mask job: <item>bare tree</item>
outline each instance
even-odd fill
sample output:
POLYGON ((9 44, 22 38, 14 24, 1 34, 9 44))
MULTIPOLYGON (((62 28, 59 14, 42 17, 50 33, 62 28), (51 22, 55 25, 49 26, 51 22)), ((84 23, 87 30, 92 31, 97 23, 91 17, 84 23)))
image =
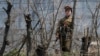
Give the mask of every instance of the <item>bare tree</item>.
MULTIPOLYGON (((42 13, 42 14, 41 18, 38 12, 37 11, 36 5, 35 2, 33 7, 31 6, 34 13, 38 16, 39 20, 35 26, 36 28, 37 25, 40 25, 40 27, 39 31, 40 29, 39 34, 40 32, 41 45, 44 49, 45 50, 44 54, 45 52, 45 56, 47 56, 46 52, 48 49, 51 43, 52 38, 53 36, 55 25, 55 24, 57 17, 59 9, 62 3, 62 0, 61 0, 59 6, 55 15, 54 14, 53 12, 53 18, 51 22, 53 22, 50 28, 50 30, 51 30, 48 34, 45 26, 48 24, 45 23, 47 15, 47 13, 45 18, 43 15, 43 11, 41 6, 40 5, 42 13), (54 18, 54 16, 55 16, 55 17, 54 18), (39 24, 39 23, 40 23, 41 24, 39 24)), ((49 8, 49 7, 48 6, 48 8, 49 8)), ((33 27, 33 29, 34 29, 34 28, 33 27)))
POLYGON ((29 54, 31 50, 31 29, 32 31, 31 21, 30 14, 25 15, 24 13, 25 21, 26 21, 27 33, 27 43, 26 41, 27 45, 27 56, 29 56, 29 54))
POLYGON ((7 9, 3 8, 5 11, 8 17, 6 22, 5 23, 5 30, 4 35, 3 42, 0 52, 0 56, 3 56, 4 50, 5 52, 6 45, 9 45, 8 42, 7 38, 10 26, 10 13, 12 8, 12 4, 8 1, 6 0, 8 7, 7 5, 7 9))
POLYGON ((84 30, 84 34, 87 34, 83 36, 85 37, 82 37, 82 42, 81 49, 80 56, 88 56, 88 49, 90 45, 91 41, 91 37, 89 35, 89 28, 86 29, 87 31, 84 30))
POLYGON ((95 35, 97 43, 98 49, 98 56, 99 56, 99 40, 98 31, 97 33, 99 25, 98 22, 98 18, 100 6, 100 3, 98 4, 94 12, 93 14, 93 12, 90 8, 90 7, 87 0, 86 1, 87 5, 89 10, 90 10, 92 17, 91 32, 91 36, 92 38, 94 34, 95 35))

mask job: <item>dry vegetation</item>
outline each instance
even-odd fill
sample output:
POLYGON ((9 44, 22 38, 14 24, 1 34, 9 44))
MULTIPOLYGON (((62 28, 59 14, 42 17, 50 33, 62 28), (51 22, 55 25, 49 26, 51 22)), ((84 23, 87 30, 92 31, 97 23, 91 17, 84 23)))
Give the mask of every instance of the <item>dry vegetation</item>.
MULTIPOLYGON (((3 31, 0 34, 2 33, 3 37, 3 40, 0 44, 0 56, 37 56, 36 52, 39 50, 41 52, 37 55, 44 56, 60 56, 61 52, 59 45, 59 43, 58 41, 55 45, 54 42, 55 38, 55 30, 58 19, 59 21, 58 16, 59 18, 62 17, 60 18, 64 17, 60 15, 63 11, 62 7, 66 5, 63 4, 63 0, 52 0, 52 4, 53 4, 52 8, 50 8, 51 2, 49 1, 45 4, 47 4, 46 11, 44 11, 42 3, 44 2, 45 3, 43 0, 38 0, 38 7, 36 1, 37 0, 27 0, 27 7, 22 6, 22 0, 19 0, 19 8, 15 8, 12 0, 5 0, 7 7, 3 7, 4 13, 6 13, 7 16, 5 22, 5 27, 0 29, 3 31), (21 23, 24 25, 22 25, 18 28, 15 26, 17 25, 16 22, 18 16, 19 18, 19 24, 22 24, 20 23, 21 19, 24 23, 21 23), (52 9, 52 13, 48 13, 51 12, 48 10, 52 9), (55 7, 57 7, 56 9, 55 11, 55 7), (22 29, 18 29, 21 28, 22 26, 22 29), (35 14, 32 14, 33 13, 35 14)), ((91 13, 91 18, 90 18, 91 23, 90 25, 92 26, 86 26, 82 28, 83 30, 82 32, 76 28, 80 27, 82 26, 79 26, 75 25, 80 23, 74 21, 78 21, 77 17, 75 17, 77 13, 76 10, 78 9, 75 7, 79 6, 77 4, 77 0, 73 0, 75 1, 67 2, 69 4, 73 2, 73 6, 72 4, 73 10, 73 32, 72 45, 71 56, 100 56, 99 41, 100 37, 99 36, 100 32, 98 32, 99 30, 98 31, 100 24, 99 20, 100 16, 99 12, 100 10, 100 5, 99 1, 96 5, 94 10, 92 10, 89 4, 89 2, 88 0, 84 1, 86 2, 87 10, 88 8, 90 15, 91 13), (80 40, 82 37, 86 37, 86 41, 85 43, 80 40), (88 37, 92 38, 91 39, 90 43, 90 47, 87 48, 89 39, 88 37), (84 50, 82 54, 81 51, 82 51, 81 48, 83 47, 85 48, 85 52, 84 50), (86 45, 81 45, 80 43, 84 44, 86 45)), ((82 16, 79 17, 81 23, 82 16)))

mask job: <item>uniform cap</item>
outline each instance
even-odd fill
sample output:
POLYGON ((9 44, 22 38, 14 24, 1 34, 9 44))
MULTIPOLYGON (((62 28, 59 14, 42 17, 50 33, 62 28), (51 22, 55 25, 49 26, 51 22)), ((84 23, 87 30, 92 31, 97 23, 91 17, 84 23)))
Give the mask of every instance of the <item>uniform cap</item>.
POLYGON ((72 8, 70 6, 66 6, 64 7, 65 11, 70 10, 72 11, 72 8))

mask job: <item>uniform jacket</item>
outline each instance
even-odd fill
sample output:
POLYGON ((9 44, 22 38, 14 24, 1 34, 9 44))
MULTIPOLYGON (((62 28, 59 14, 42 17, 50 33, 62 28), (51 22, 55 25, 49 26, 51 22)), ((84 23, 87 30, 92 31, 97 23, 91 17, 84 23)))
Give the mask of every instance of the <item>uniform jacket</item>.
POLYGON ((56 34, 59 34, 60 44, 62 51, 70 51, 71 49, 71 43, 72 39, 71 41, 72 33, 72 16, 68 16, 70 17, 65 17, 61 19, 58 23, 56 31, 56 34))

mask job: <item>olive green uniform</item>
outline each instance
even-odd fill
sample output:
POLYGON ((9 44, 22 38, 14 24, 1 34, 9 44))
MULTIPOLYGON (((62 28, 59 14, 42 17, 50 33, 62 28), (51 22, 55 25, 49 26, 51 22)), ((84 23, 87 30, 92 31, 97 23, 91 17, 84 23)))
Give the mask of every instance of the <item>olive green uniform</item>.
POLYGON ((60 41, 60 45, 62 52, 63 56, 68 56, 66 55, 70 56, 67 54, 70 52, 71 48, 72 34, 72 16, 68 16, 70 17, 65 17, 61 19, 58 23, 57 29, 56 30, 56 34, 59 34, 59 38, 58 38, 60 41))

